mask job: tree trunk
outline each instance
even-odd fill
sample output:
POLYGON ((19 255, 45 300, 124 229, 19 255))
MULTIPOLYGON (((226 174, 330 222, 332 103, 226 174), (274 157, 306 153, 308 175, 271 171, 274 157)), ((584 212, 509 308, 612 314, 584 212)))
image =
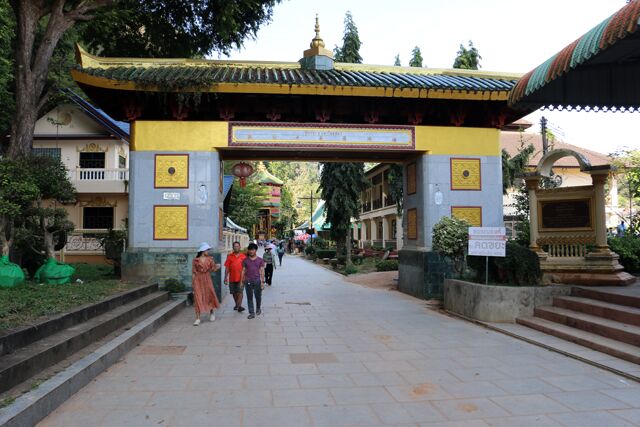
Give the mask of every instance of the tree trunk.
POLYGON ((33 138, 35 123, 49 96, 49 92, 46 87, 50 63, 54 50, 63 34, 76 22, 63 14, 64 1, 57 0, 53 6, 47 6, 42 2, 30 0, 17 0, 12 2, 17 22, 15 50, 15 113, 12 126, 10 143, 7 152, 8 157, 15 158, 28 153, 31 149, 33 138), (44 16, 48 16, 48 23, 40 42, 36 45, 36 38, 39 22, 44 16))
POLYGON ((44 241, 44 247, 46 259, 53 258, 55 254, 54 233, 48 231, 50 223, 49 218, 42 218, 41 222, 44 241))
POLYGON ((13 241, 13 231, 10 222, 5 215, 0 218, 0 246, 2 249, 1 255, 9 257, 11 248, 13 241))
POLYGON ((346 234, 345 239, 346 262, 346 265, 350 265, 352 263, 351 254, 351 229, 349 229, 346 234))

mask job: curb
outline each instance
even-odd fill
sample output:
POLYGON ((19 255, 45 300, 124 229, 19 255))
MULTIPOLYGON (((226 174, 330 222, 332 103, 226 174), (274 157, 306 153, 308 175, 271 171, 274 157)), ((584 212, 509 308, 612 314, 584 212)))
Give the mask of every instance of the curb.
POLYGON ((34 425, 44 418, 102 372, 116 362, 134 347, 151 334, 184 306, 185 300, 172 301, 111 341, 102 346, 92 353, 74 363, 66 369, 41 384, 38 388, 19 397, 9 406, 0 410, 0 427, 21 427, 34 425))

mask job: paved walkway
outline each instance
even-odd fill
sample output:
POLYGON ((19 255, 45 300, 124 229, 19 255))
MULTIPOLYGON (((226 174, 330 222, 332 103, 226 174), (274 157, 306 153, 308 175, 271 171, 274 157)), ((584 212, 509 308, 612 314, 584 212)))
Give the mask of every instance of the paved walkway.
POLYGON ((285 257, 284 266, 275 272, 274 285, 263 293, 264 314, 253 321, 233 311, 230 298, 226 300, 216 322, 193 327, 191 307, 184 311, 50 415, 40 426, 282 426, 511 426, 640 426, 640 385, 604 371, 495 332, 427 310, 423 302, 393 291, 372 289, 345 282, 341 276, 296 257, 285 257))

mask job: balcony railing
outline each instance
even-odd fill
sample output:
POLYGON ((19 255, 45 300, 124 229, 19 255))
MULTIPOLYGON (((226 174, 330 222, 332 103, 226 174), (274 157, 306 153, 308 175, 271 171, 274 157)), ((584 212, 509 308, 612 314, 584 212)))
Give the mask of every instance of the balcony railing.
POLYGON ((380 209, 383 207, 382 204, 382 199, 374 199, 372 203, 373 210, 380 209))
POLYGON ((71 180, 80 181, 127 181, 129 172, 128 168, 116 168, 112 169, 96 168, 79 168, 70 171, 70 176, 71 180))
POLYGON ((67 243, 64 249, 65 253, 79 253, 77 252, 99 254, 104 252, 101 244, 101 238, 107 234, 108 230, 102 229, 95 229, 89 230, 77 229, 67 236, 67 243))
POLYGON ((371 211, 371 203, 369 202, 364 202, 366 203, 362 203, 362 212, 367 212, 371 211))

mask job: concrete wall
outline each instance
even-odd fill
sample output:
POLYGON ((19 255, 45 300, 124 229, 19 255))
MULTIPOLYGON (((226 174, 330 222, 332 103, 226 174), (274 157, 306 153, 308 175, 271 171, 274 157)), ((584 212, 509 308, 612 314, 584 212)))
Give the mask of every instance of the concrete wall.
POLYGON ((483 285, 459 280, 447 279, 444 283, 444 308, 449 311, 473 319, 487 322, 508 323, 514 323, 517 317, 533 316, 535 306, 550 305, 554 296, 569 295, 571 286, 556 286, 522 287, 483 285))

